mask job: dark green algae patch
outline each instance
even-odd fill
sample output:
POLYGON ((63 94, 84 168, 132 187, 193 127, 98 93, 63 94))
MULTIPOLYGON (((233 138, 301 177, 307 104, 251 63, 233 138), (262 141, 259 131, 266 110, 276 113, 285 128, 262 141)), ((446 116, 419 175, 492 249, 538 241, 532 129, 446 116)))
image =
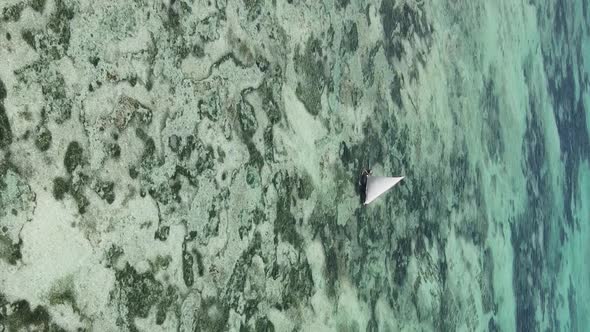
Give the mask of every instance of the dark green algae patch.
POLYGON ((80 144, 76 140, 69 143, 66 151, 64 159, 64 166, 67 172, 71 174, 75 169, 83 163, 83 149, 80 144))
POLYGON ((301 77, 297 85, 295 93, 305 106, 306 110, 312 115, 318 115, 321 109, 321 97, 323 93, 326 82, 324 75, 326 58, 325 59, 324 48, 321 41, 311 35, 307 41, 303 51, 296 47, 294 60, 295 66, 295 70, 301 77))
POLYGON ((133 322, 136 317, 145 318, 149 315, 150 310, 155 306, 156 308, 156 324, 160 325, 164 323, 170 310, 175 313, 174 305, 177 301, 178 297, 177 290, 171 285, 166 286, 154 278, 154 272, 150 271, 139 273, 127 263, 125 269, 115 271, 116 284, 115 288, 110 295, 112 299, 116 298, 118 302, 119 319, 117 321, 117 325, 127 328, 130 331, 139 331, 133 322))
POLYGON ((78 211, 80 214, 84 214, 90 202, 84 192, 85 188, 90 181, 90 178, 84 173, 80 171, 79 176, 75 180, 71 175, 76 169, 82 166, 84 162, 83 155, 83 149, 78 141, 73 141, 69 143, 65 153, 63 164, 66 171, 68 173, 67 177, 54 177, 52 191, 53 195, 56 200, 61 200, 65 198, 66 194, 70 194, 74 199, 78 207, 78 211))
POLYGON ((32 308, 28 301, 24 300, 18 300, 14 302, 9 302, 4 295, 0 292, 0 330, 5 331, 39 331, 66 331, 57 325, 51 322, 51 317, 47 309, 43 306, 39 306, 32 308))
POLYGON ((6 261, 12 265, 16 265, 20 261, 22 257, 21 249, 22 243, 22 239, 17 243, 13 243, 11 239, 7 236, 3 234, 0 234, 0 258, 6 261))
POLYGON ((12 142, 13 136, 9 121, 4 104, 0 100, 0 148, 7 148, 12 142))
POLYGON ((13 135, 7 113, 4 104, 4 100, 7 96, 7 90, 5 85, 0 78, 0 148, 6 148, 12 143, 13 135))
POLYGON ((2 80, 0 78, 0 101, 4 100, 7 96, 7 92, 6 87, 2 80))
POLYGON ((47 151, 51 147, 52 139, 52 133, 44 126, 37 126, 35 136, 35 142, 34 140, 35 145, 39 151, 43 152, 47 151))
POLYGON ((59 176, 53 179, 52 188, 53 197, 57 200, 63 200, 68 193, 75 201, 78 207, 78 212, 83 215, 91 203, 85 192, 87 187, 95 192, 98 196, 109 204, 113 203, 115 199, 115 185, 114 181, 107 180, 103 180, 99 178, 92 178, 83 170, 84 162, 84 151, 81 145, 76 140, 69 143, 65 153, 63 164, 67 174, 65 177, 59 176), (76 171, 78 175, 77 178, 71 175, 76 171))
POLYGON ((69 192, 70 188, 70 184, 69 181, 62 177, 56 177, 53 181, 53 190, 52 190, 54 198, 57 200, 62 200, 65 196, 65 194, 69 192))

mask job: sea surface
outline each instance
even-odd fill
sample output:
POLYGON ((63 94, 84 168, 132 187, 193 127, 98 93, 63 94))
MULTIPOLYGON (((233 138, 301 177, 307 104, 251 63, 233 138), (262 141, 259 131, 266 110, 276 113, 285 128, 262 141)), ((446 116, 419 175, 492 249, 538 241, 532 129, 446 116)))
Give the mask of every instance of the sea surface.
POLYGON ((94 1, 88 0, 0 0, 0 331, 587 331, 590 323, 590 5, 588 0, 163 0, 94 1), (405 176, 404 181, 366 207, 360 203, 358 181, 365 166, 380 176, 405 176))

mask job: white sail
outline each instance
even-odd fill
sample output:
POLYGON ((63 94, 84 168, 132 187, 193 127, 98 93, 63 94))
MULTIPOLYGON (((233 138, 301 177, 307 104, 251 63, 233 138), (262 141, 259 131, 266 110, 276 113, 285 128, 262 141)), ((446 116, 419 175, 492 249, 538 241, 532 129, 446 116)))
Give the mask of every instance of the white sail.
POLYGON ((364 204, 366 205, 372 202, 378 197, 390 189, 398 183, 404 178, 402 177, 391 177, 371 176, 367 176, 366 193, 366 198, 364 204))

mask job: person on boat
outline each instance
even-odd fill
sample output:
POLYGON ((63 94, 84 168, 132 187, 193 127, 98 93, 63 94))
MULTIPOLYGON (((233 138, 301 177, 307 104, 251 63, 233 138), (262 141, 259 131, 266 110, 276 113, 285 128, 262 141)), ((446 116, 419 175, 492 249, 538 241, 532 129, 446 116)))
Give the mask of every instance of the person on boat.
POLYGON ((366 198, 366 194, 367 190, 366 191, 367 180, 368 176, 372 175, 372 173, 371 169, 364 169, 361 173, 361 175, 359 183, 359 188, 361 199, 361 203, 364 203, 366 198))

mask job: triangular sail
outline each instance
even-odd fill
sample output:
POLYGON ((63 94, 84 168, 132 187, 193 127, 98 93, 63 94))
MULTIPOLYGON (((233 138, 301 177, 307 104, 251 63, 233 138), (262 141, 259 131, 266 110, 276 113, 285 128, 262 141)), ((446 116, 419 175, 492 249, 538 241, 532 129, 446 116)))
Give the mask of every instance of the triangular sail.
POLYGON ((391 177, 371 176, 367 176, 366 193, 366 198, 364 204, 366 205, 372 202, 378 197, 390 189, 398 183, 404 178, 402 177, 391 177))

